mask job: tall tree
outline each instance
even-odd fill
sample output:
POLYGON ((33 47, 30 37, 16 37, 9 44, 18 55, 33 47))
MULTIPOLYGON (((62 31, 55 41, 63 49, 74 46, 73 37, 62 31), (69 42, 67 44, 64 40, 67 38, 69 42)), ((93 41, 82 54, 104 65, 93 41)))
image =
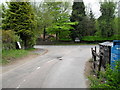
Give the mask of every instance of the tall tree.
POLYGON ((91 8, 89 16, 90 20, 89 24, 88 22, 89 26, 89 27, 87 31, 88 31, 90 36, 94 36, 96 32, 96 29, 95 22, 96 24, 94 15, 91 8))
POLYGON ((4 21, 2 26, 4 30, 11 30, 15 31, 17 35, 19 35, 22 40, 24 44, 24 47, 27 48, 33 47, 33 46, 35 43, 35 35, 34 24, 35 26, 34 15, 33 10, 29 2, 9 2, 7 3, 8 7, 5 17, 3 20, 4 21))
POLYGON ((56 40, 66 39, 70 39, 70 29, 72 29, 74 28, 70 26, 72 25, 76 25, 78 23, 76 22, 71 22, 70 23, 68 14, 65 14, 65 13, 60 16, 62 17, 59 17, 59 21, 55 22, 57 23, 52 23, 54 24, 50 27, 48 27, 48 32, 52 34, 56 34, 56 40))
POLYGON ((1 6, 1 10, 2 8, 1 13, 1 19, 2 25, 1 25, 4 30, 5 27, 7 22, 6 22, 5 18, 7 9, 6 9, 4 4, 2 2, 1 6))
POLYGON ((51 25, 53 20, 52 17, 51 13, 49 12, 51 12, 47 3, 46 2, 42 2, 44 3, 40 4, 38 8, 39 8, 38 12, 37 13, 37 23, 39 30, 40 28, 43 34, 43 41, 45 41, 45 37, 47 32, 46 33, 46 28, 50 26, 51 25))
POLYGON ((0 4, 0 26, 1 28, 2 18, 3 6, 4 5, 0 4))
POLYGON ((95 24, 95 20, 92 10, 90 10, 90 11, 84 18, 82 23, 84 28, 84 32, 83 36, 94 36, 96 31, 95 24))
POLYGON ((56 38, 57 40, 58 36, 59 36, 57 30, 60 28, 55 29, 54 27, 57 25, 58 25, 62 22, 63 23, 67 21, 69 21, 69 16, 68 16, 70 8, 70 3, 68 2, 55 2, 58 0, 50 0, 50 3, 49 0, 45 1, 47 0, 45 0, 41 3, 37 3, 37 6, 36 3, 32 3, 32 5, 36 14, 37 26, 39 30, 41 33, 42 35, 43 33, 43 39, 45 42, 45 38, 46 34, 49 34, 54 32, 54 35, 55 33, 57 37, 56 38), (47 28, 51 28, 53 27, 54 29, 51 30, 47 28))
MULTIPOLYGON (((47 32, 54 34, 56 34, 56 40, 58 40, 61 33, 62 34, 61 30, 62 31, 65 30, 64 32, 66 32, 66 29, 65 31, 66 27, 64 26, 65 24, 63 23, 68 22, 69 22, 69 14, 68 16, 69 12, 69 2, 44 2, 43 6, 44 4, 43 11, 44 9, 43 13, 45 10, 46 9, 47 9, 46 13, 48 13, 46 14, 50 16, 48 17, 52 19, 52 24, 51 25, 46 27, 47 28, 47 32)), ((48 19, 46 22, 48 23, 48 19)), ((45 19, 46 21, 46 18, 45 19)))
POLYGON ((85 35, 84 31, 85 32, 84 26, 86 25, 83 24, 85 16, 86 16, 85 13, 85 7, 83 2, 80 1, 82 0, 78 1, 80 0, 74 0, 74 2, 72 7, 73 11, 72 9, 72 14, 70 20, 73 22, 77 22, 75 21, 79 22, 78 25, 76 25, 72 26, 76 29, 72 30, 71 29, 72 35, 71 35, 74 41, 75 37, 79 37, 80 38, 85 35))
POLYGON ((118 3, 118 33, 120 36, 120 0, 118 3))
POLYGON ((116 6, 114 2, 107 1, 102 3, 101 4, 100 10, 102 14, 99 18, 98 21, 99 19, 99 27, 101 31, 101 36, 106 37, 110 37, 114 35, 113 22, 115 15, 114 16, 115 10, 115 8, 116 6))

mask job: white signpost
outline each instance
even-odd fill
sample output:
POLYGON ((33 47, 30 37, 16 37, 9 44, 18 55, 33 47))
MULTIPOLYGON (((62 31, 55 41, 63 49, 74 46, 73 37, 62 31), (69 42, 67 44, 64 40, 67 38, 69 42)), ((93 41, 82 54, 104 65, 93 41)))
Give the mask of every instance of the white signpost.
POLYGON ((20 50, 21 48, 20 42, 17 42, 17 44, 19 48, 20 50))

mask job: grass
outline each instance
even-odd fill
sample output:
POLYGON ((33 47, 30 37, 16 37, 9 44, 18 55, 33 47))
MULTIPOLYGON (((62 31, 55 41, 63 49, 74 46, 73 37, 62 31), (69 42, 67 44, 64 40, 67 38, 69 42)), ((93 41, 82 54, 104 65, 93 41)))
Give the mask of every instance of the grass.
POLYGON ((23 57, 29 54, 29 51, 27 50, 2 50, 2 60, 0 60, 0 64, 7 64, 11 62, 11 61, 16 59, 19 58, 23 57))
POLYGON ((29 48, 25 50, 29 51, 33 51, 37 49, 34 48, 29 48))

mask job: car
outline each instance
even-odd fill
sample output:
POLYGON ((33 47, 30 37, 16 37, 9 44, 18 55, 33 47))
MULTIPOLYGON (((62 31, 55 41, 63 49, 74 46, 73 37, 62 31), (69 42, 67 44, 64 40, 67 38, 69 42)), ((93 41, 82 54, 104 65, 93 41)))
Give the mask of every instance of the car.
POLYGON ((75 39, 75 42, 80 42, 80 40, 77 36, 75 39))

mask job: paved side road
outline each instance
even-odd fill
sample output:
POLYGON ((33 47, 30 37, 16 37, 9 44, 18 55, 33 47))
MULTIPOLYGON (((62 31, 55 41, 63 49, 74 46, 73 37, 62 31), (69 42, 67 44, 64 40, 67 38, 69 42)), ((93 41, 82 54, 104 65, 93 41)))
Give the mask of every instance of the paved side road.
POLYGON ((91 55, 90 48, 95 46, 90 45, 84 46, 86 45, 79 45, 81 46, 75 45, 77 46, 36 46, 34 47, 39 48, 48 49, 48 53, 44 54, 46 55, 39 56, 30 60, 30 62, 25 63, 16 67, 15 67, 9 71, 2 74, 2 87, 5 88, 87 88, 86 81, 87 80, 84 75, 85 64, 91 57, 91 55))

